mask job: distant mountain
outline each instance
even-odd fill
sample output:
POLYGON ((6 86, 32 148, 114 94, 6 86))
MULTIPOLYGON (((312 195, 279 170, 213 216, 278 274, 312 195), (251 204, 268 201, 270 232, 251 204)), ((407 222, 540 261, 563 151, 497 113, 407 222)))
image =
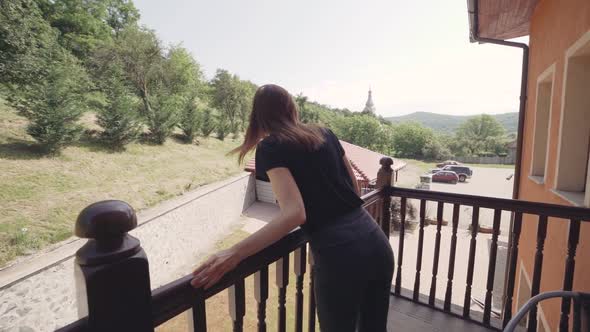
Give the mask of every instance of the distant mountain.
MULTIPOLYGON (((385 118, 393 123, 412 122, 410 121, 417 122, 436 131, 444 133, 452 133, 459 127, 461 123, 475 116, 461 116, 441 114, 426 112, 415 112, 407 115, 385 118)), ((512 113, 507 113, 491 115, 503 125, 507 133, 517 133, 518 117, 517 111, 512 113)))

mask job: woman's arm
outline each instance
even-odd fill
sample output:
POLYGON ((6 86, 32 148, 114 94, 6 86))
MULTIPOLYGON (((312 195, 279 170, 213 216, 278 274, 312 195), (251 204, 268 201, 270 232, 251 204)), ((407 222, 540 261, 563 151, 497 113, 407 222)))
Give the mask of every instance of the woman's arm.
POLYGON ((229 249, 220 252, 212 256, 192 273, 194 277, 191 283, 195 289, 202 286, 206 289, 213 285, 226 273, 232 270, 242 260, 256 253, 277 241, 294 229, 304 223, 306 219, 304 204, 299 190, 291 173, 287 168, 281 167, 272 169, 267 172, 274 192, 279 202, 280 210, 279 215, 256 232, 229 249))
POLYGON ((361 195, 361 191, 360 187, 353 170, 350 162, 346 155, 343 155, 343 160, 354 187, 355 191, 359 196, 361 195))

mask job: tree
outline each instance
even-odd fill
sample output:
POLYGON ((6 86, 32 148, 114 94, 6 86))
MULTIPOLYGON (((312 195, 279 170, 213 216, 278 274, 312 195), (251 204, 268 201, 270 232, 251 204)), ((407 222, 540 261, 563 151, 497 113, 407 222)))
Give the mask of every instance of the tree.
POLYGON ((76 122, 87 108, 87 92, 91 85, 86 73, 77 60, 57 43, 58 32, 45 21, 38 1, 28 0, 0 1, 0 62, 1 68, 0 82, 7 93, 7 101, 29 120, 27 131, 41 146, 47 153, 57 153, 65 146, 75 140, 82 130, 76 122))
POLYGON ((12 93, 31 82, 38 82, 46 77, 51 64, 63 55, 57 42, 58 31, 52 28, 42 16, 42 12, 35 0, 13 0, 11 1, 0 1, 0 83, 12 93))
POLYGON ((408 158, 423 158, 423 148, 425 147, 426 143, 433 139, 434 135, 431 129, 424 127, 418 123, 412 122, 405 122, 407 123, 402 123, 394 127, 393 136, 393 145, 397 156, 408 158))
POLYGON ((154 31, 132 27, 121 31, 114 43, 105 45, 100 51, 99 67, 111 61, 117 61, 122 64, 127 79, 133 87, 141 102, 139 109, 147 125, 151 140, 157 144, 163 144, 167 137, 171 135, 178 122, 181 110, 194 101, 200 90, 202 75, 199 66, 187 50, 179 46, 172 46, 165 55, 164 50, 154 31))
POLYGON ((166 61, 164 64, 164 72, 162 77, 165 79, 165 89, 169 95, 179 96, 182 105, 180 110, 178 126, 182 130, 187 142, 192 142, 197 132, 200 125, 200 115, 198 111, 197 100, 203 89, 202 78, 202 73, 199 65, 194 59, 188 50, 179 46, 174 46, 169 50, 166 61))
POLYGON ((56 0, 49 2, 45 0, 44 13, 51 25, 61 31, 59 39, 60 44, 79 58, 84 61, 92 54, 94 50, 104 42, 108 41, 120 31, 129 26, 135 26, 139 18, 139 13, 131 1, 127 0, 56 0))
POLYGON ((184 107, 181 114, 180 119, 178 126, 182 131, 185 137, 185 140, 190 143, 193 142, 195 137, 200 130, 203 118, 201 112, 199 112, 196 100, 193 99, 192 102, 185 102, 184 107))
POLYGON ((340 139, 369 149, 378 151, 387 154, 391 154, 392 150, 391 147, 390 132, 389 127, 380 123, 374 116, 366 115, 355 115, 353 116, 343 117, 336 120, 333 129, 340 139))
POLYGON ((216 121, 215 131, 217 135, 217 139, 224 140, 227 135, 231 132, 232 128, 232 126, 228 118, 222 114, 218 114, 216 121))
POLYGON ((239 118, 242 102, 242 95, 243 91, 241 91, 238 78, 232 75, 227 71, 222 69, 218 69, 211 83, 213 87, 212 96, 212 103, 220 112, 218 120, 218 137, 220 129, 222 132, 229 131, 234 131, 237 125, 239 127, 239 118))
POLYGON ((295 98, 296 103, 298 106, 300 120, 304 123, 319 123, 319 112, 315 109, 311 107, 308 107, 308 98, 300 93, 295 98))
POLYGON ((441 139, 437 137, 433 137, 433 138, 427 141, 422 149, 422 157, 428 160, 446 160, 452 158, 452 154, 448 147, 444 143, 441 139))
POLYGON ((205 137, 209 137, 213 131, 214 131, 217 126, 214 115, 213 116, 214 111, 210 108, 205 108, 200 123, 200 131, 202 136, 205 137))
POLYGON ((467 154, 474 155, 479 152, 490 151, 495 151, 502 140, 505 133, 503 126, 493 117, 489 115, 484 114, 469 119, 460 125, 456 132, 456 138, 457 144, 461 146, 467 154))
POLYGON ((9 101, 20 113, 30 121, 26 132, 39 142, 44 151, 51 154, 59 153, 63 147, 71 143, 77 139, 82 130, 81 126, 76 122, 87 109, 88 101, 86 97, 87 92, 90 88, 90 82, 84 70, 72 56, 64 52, 62 60, 49 63, 47 74, 39 80, 26 85, 22 85, 11 94, 9 101))
POLYGON ((130 90, 129 84, 125 79, 125 75, 122 67, 119 63, 113 62, 98 75, 100 87, 105 99, 103 103, 99 104, 97 115, 97 124, 103 128, 100 138, 103 143, 114 150, 123 150, 127 144, 131 142, 137 138, 141 131, 141 125, 137 111, 137 99, 130 90))
POLYGON ((258 87, 253 83, 249 81, 243 81, 236 77, 239 80, 238 83, 240 87, 240 123, 239 129, 243 131, 246 127, 248 123, 249 116, 252 110, 253 100, 256 91, 258 87))
POLYGON ((176 109, 170 106, 179 104, 178 100, 165 93, 162 88, 164 84, 163 75, 163 69, 165 60, 162 47, 154 32, 146 29, 133 27, 123 30, 113 43, 106 45, 97 52, 98 66, 105 66, 111 61, 116 61, 122 64, 127 80, 141 101, 140 112, 147 124, 151 139, 156 143, 161 144, 172 131, 176 123, 176 109))

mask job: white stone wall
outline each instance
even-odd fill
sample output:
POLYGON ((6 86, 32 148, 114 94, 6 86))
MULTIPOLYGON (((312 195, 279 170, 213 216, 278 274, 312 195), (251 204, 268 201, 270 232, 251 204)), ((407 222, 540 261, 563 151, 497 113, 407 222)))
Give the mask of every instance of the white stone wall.
MULTIPOLYGON (((228 180, 207 186, 138 214, 140 226, 130 233, 139 239, 149 259, 152 289, 190 273, 195 264, 212 250, 216 242, 242 223, 241 213, 255 201, 254 178, 247 173, 228 180)), ((63 261, 19 281, 11 286, 0 289, 0 331, 52 331, 77 319, 74 277, 74 259, 65 256, 63 261)), ((81 245, 85 240, 79 240, 81 245)))
POLYGON ((256 196, 259 201, 263 202, 276 204, 277 200, 272 189, 271 183, 269 182, 259 180, 255 180, 256 182, 256 196))

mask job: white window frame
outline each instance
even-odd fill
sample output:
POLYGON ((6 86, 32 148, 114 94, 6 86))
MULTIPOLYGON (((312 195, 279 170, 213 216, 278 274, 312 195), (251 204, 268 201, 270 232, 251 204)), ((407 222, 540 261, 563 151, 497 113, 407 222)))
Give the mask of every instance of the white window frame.
POLYGON ((561 157, 563 136, 566 98, 567 94, 568 70, 570 59, 586 47, 590 47, 590 30, 585 33, 569 48, 565 51, 565 62, 563 74, 563 78, 561 102, 561 109, 559 129, 556 164, 554 176, 555 180, 552 192, 561 198, 569 202, 575 206, 585 206, 590 207, 590 171, 586 179, 586 187, 585 192, 570 191, 564 190, 559 188, 559 170, 561 157))

